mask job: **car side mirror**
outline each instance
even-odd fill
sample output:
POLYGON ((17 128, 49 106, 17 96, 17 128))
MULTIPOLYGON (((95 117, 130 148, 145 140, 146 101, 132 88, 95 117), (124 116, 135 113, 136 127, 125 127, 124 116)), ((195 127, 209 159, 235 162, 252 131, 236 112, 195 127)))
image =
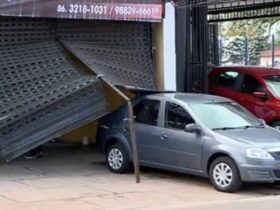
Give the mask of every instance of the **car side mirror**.
POLYGON ((257 98, 263 99, 267 99, 268 97, 266 93, 261 91, 257 91, 253 93, 253 96, 257 98))
POLYGON ((194 124, 189 124, 185 126, 185 132, 191 133, 195 133, 198 134, 202 133, 202 129, 199 125, 192 123, 194 124))

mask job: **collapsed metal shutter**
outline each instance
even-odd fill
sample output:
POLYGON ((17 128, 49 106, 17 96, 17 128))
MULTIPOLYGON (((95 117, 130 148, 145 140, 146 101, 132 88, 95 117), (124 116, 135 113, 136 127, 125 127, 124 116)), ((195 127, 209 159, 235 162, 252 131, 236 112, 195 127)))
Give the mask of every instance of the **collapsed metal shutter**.
POLYGON ((58 22, 58 37, 65 47, 77 56, 81 60, 87 64, 95 73, 104 75, 105 79, 115 85, 128 86, 132 86, 149 89, 157 89, 156 72, 153 64, 152 53, 151 27, 149 23, 117 22, 111 22, 78 21, 72 22, 64 20, 58 22))
POLYGON ((108 113, 108 107, 101 83, 96 74, 102 74, 106 80, 116 85, 135 86, 151 89, 156 89, 156 75, 153 65, 152 58, 150 25, 145 23, 77 21, 65 20, 14 18, 0 17, 0 125, 0 160, 9 161, 34 148, 102 116, 108 113), (83 62, 95 73, 91 75, 85 72, 83 62))
POLYGON ((50 20, 16 19, 18 18, 1 18, 0 21, 0 159, 8 161, 48 141, 53 138, 57 137, 97 118, 102 116, 108 112, 107 105, 100 81, 95 76, 84 73, 82 67, 72 61, 73 60, 55 39, 55 24, 50 20))

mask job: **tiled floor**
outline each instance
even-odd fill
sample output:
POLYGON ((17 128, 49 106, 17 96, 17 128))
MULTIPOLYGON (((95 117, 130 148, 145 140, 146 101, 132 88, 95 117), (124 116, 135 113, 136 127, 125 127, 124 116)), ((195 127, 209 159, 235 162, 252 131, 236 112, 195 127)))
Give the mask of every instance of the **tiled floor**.
POLYGON ((241 192, 234 194, 228 194, 215 191, 206 179, 201 178, 145 168, 141 169, 141 184, 136 184, 134 178, 134 174, 119 175, 113 174, 107 169, 102 156, 97 154, 94 150, 74 147, 46 147, 44 158, 33 160, 27 160, 20 158, 7 164, 0 165, 0 210, 65 210, 124 209, 185 209, 198 208, 202 209, 207 206, 212 204, 221 203, 246 201, 252 199, 259 199, 271 197, 278 198, 278 196, 268 196, 279 194, 280 185, 247 185, 241 192))

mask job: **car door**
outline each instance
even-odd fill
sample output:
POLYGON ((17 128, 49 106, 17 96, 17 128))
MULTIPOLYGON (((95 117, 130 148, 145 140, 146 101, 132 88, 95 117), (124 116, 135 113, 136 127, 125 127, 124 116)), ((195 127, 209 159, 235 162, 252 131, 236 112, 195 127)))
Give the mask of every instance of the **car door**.
POLYGON ((165 106, 164 127, 162 131, 162 135, 165 135, 166 139, 163 141, 166 141, 170 144, 168 149, 170 154, 174 157, 176 161, 174 166, 185 169, 200 170, 201 168, 201 160, 202 142, 202 138, 200 135, 193 133, 189 133, 185 132, 185 126, 195 122, 191 116, 186 109, 182 106, 176 103, 172 102, 166 102, 165 106))
POLYGON ((241 75, 239 72, 233 71, 226 71, 218 74, 212 74, 210 78, 209 85, 209 92, 212 94, 216 95, 221 96, 232 99, 232 100, 236 100, 236 94, 239 84, 241 80, 241 75))
POLYGON ((258 117, 263 118, 272 111, 271 109, 266 106, 267 100, 268 99, 263 98, 259 98, 254 96, 253 93, 257 91, 266 92, 265 88, 257 78, 252 75, 246 74, 244 74, 242 81, 240 85, 238 93, 236 95, 237 99, 235 100, 239 103, 258 117))
POLYGON ((164 136, 161 136, 162 129, 159 125, 162 118, 160 113, 161 113, 163 108, 160 100, 150 99, 146 98, 134 106, 135 122, 136 134, 139 158, 142 163, 148 163, 169 165, 174 163, 172 156, 170 157, 168 141, 163 141, 164 136))

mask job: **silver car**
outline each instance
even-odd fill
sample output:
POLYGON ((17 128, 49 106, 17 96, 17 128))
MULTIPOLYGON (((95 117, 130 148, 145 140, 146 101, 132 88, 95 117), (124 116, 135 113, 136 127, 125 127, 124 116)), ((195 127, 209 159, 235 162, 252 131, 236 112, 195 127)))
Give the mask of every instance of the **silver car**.
MULTIPOLYGON (((231 100, 220 97, 199 94, 165 93, 137 97, 133 102, 134 108, 136 131, 140 165, 196 175, 210 178, 211 182, 218 190, 226 192, 233 192, 238 190, 243 182, 274 182, 280 180, 280 132, 266 125, 238 104, 231 100)), ((127 107, 123 107, 101 120, 98 135, 98 145, 107 158, 108 166, 111 171, 117 173, 125 173, 130 169, 132 158, 129 128, 127 118, 128 114, 127 107)))

